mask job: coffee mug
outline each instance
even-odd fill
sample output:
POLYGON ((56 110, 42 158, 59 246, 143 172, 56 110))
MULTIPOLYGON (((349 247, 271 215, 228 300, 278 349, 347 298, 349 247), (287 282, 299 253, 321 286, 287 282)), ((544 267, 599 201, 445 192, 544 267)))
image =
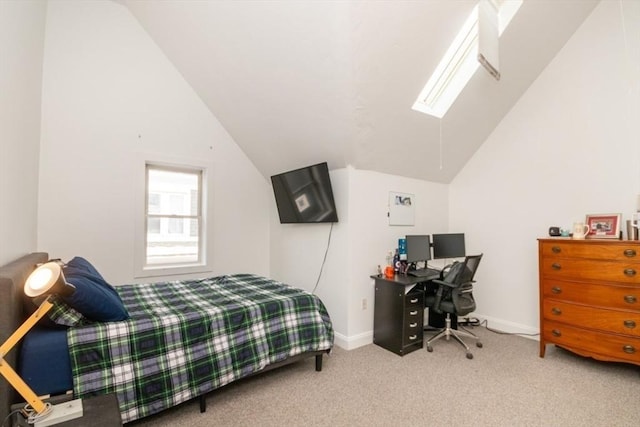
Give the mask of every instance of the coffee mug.
POLYGON ((589 226, 581 222, 578 222, 573 224, 573 239, 585 239, 585 238, 589 231, 589 226))
POLYGON ((384 273, 387 278, 393 278, 395 274, 394 268, 391 266, 386 266, 384 273))

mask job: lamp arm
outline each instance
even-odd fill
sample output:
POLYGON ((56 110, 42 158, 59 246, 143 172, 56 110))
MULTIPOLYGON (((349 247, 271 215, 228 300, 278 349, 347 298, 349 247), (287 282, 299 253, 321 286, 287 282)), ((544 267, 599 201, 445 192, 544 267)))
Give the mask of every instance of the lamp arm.
POLYGON ((37 396, 33 391, 8 364, 3 358, 50 309, 54 306, 48 297, 29 318, 0 346, 0 372, 7 380, 29 404, 33 407, 36 412, 41 413, 46 409, 45 404, 37 396))
POLYGON ((41 413, 46 409, 46 405, 10 366, 0 356, 0 372, 14 388, 37 413, 41 413))

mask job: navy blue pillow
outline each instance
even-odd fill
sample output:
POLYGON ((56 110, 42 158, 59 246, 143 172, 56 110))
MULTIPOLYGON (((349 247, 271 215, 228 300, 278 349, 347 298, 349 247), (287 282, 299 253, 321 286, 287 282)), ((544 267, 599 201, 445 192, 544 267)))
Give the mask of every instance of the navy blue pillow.
POLYGON ((62 298, 68 305, 76 310, 89 319, 95 321, 117 321, 129 319, 129 315, 116 290, 109 284, 104 279, 100 274, 86 259, 79 257, 75 257, 63 267, 63 271, 66 281, 75 286, 76 290, 71 296, 62 298))

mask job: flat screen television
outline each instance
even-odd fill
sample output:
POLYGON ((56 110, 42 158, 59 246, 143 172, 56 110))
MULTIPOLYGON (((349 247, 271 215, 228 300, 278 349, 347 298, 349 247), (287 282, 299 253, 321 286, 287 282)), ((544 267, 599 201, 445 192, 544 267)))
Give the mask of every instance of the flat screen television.
POLYGON ((284 224, 297 223, 315 223, 338 222, 338 218, 327 163, 323 162, 318 164, 282 173, 271 177, 280 222, 284 224))
POLYGON ((435 259, 465 257, 466 253, 465 244, 465 238, 464 233, 450 233, 446 234, 432 234, 433 244, 433 254, 435 259))

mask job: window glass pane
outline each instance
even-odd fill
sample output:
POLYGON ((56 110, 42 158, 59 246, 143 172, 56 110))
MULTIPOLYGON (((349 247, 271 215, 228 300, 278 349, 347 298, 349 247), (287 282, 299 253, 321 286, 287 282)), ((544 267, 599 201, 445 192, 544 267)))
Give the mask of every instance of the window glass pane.
POLYGON ((148 233, 157 234, 161 233, 161 222, 160 218, 148 218, 148 233))
POLYGON ((148 173, 148 183, 149 201, 148 212, 166 215, 190 215, 194 205, 199 212, 199 200, 197 196, 199 193, 199 173, 195 172, 191 173, 187 172, 160 170, 151 168, 148 173))
POLYGON ((184 219, 173 218, 169 218, 169 220, 168 233, 173 234, 181 234, 183 233, 184 225, 184 219))
POLYGON ((160 213, 160 203, 161 195, 157 193, 150 193, 148 196, 148 213, 160 213))
POLYGON ((200 262, 200 237, 199 233, 201 217, 199 208, 201 171, 185 171, 165 170, 147 166, 148 173, 147 188, 147 222, 146 265, 159 266, 163 265, 167 266, 200 262))

